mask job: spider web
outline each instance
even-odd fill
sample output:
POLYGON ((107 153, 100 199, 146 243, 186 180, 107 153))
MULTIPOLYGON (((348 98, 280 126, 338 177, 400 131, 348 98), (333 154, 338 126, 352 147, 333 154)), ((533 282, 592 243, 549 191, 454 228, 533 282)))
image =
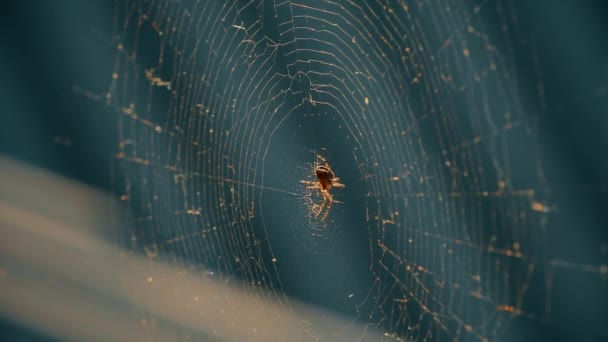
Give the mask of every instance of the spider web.
MULTIPOLYGON (((608 273, 606 264, 553 257, 549 223, 556 210, 541 153, 539 121, 547 107, 535 47, 519 48, 530 36, 522 33, 512 3, 488 2, 320 1, 119 1, 116 8, 115 64, 105 102, 119 113, 119 161, 125 176, 115 187, 134 218, 129 240, 132 247, 146 253, 151 260, 159 256, 221 280, 237 278, 248 284, 255 304, 278 303, 290 309, 290 295, 318 303, 384 331, 387 339, 492 340, 499 338, 520 318, 540 324, 553 316, 555 276, 562 270, 584 274, 596 281, 608 273), (330 165, 347 188, 331 190, 337 201, 325 222, 314 216, 322 197, 306 189, 299 180, 313 180, 314 152, 328 151, 330 165), (517 70, 530 68, 536 89, 526 89, 517 70)), ((288 338, 279 326, 262 333, 275 339, 288 338)))

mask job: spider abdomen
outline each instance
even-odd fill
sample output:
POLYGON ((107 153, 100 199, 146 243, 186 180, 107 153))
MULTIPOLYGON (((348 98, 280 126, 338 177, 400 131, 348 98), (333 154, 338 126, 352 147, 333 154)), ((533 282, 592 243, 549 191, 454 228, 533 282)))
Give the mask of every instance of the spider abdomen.
POLYGON ((328 168, 325 166, 318 166, 315 171, 316 177, 317 177, 322 188, 325 189, 329 188, 331 186, 332 180, 335 177, 333 172, 328 168))
POLYGON ((334 173, 328 168, 324 166, 318 166, 315 171, 316 175, 319 180, 330 180, 334 178, 334 173))

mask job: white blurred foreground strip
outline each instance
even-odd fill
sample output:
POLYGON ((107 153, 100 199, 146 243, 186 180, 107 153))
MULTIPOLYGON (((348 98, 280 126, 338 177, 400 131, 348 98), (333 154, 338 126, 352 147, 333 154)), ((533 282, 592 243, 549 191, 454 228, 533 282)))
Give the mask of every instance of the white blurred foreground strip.
POLYGON ((228 283, 202 274, 189 272, 186 262, 177 266, 138 256, 109 242, 112 237, 118 236, 117 227, 127 227, 117 223, 115 202, 111 197, 76 183, 4 158, 0 159, 0 316, 39 333, 60 339, 79 340, 141 341, 204 340, 208 339, 277 341, 292 340, 378 340, 383 337, 370 327, 360 326, 350 320, 260 289, 235 285, 234 279, 228 283))

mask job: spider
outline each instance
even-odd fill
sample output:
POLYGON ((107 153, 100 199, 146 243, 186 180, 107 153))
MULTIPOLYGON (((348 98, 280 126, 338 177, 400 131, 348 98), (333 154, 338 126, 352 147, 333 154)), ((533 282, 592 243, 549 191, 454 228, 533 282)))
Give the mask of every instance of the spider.
POLYGON ((318 217, 325 208, 325 212, 321 219, 322 222, 326 219, 332 207, 334 201, 330 191, 332 187, 339 188, 345 188, 345 185, 339 182, 340 178, 336 177, 327 160, 322 156, 315 153, 317 157, 315 164, 314 170, 317 181, 311 181, 301 180, 300 182, 307 185, 306 189, 318 189, 323 197, 323 200, 314 217, 318 217))

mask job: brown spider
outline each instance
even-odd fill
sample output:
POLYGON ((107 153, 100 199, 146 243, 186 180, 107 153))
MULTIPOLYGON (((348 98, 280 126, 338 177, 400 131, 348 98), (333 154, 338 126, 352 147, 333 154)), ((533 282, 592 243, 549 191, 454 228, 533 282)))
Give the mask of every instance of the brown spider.
POLYGON ((321 219, 322 222, 326 219, 332 207, 334 201, 330 191, 332 187, 339 188, 345 188, 345 185, 339 182, 340 178, 336 177, 327 160, 320 155, 315 153, 317 157, 315 164, 314 170, 317 181, 311 181, 301 180, 300 182, 307 185, 306 189, 318 189, 323 197, 323 200, 319 207, 318 211, 316 212, 315 217, 318 217, 321 213, 326 208, 325 212, 321 219))

